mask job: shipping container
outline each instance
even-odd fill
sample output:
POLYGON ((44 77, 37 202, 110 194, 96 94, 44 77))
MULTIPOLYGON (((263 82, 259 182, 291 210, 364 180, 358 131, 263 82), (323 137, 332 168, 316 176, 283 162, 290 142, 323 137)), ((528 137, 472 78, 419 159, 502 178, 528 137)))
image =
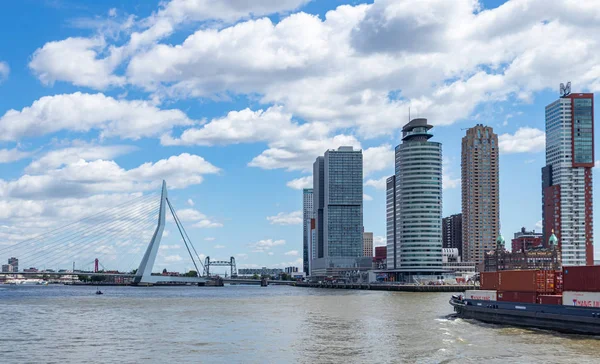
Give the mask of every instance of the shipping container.
POLYGON ((481 272, 480 275, 480 288, 483 290, 497 290, 498 288, 498 272, 481 272))
POLYGON ((464 297, 468 299, 496 301, 497 299, 497 295, 495 290, 466 290, 465 293, 464 297))
POLYGON ((563 291, 563 305, 572 306, 593 307, 597 308, 600 307, 600 292, 573 291, 563 291))
POLYGON ((537 299, 537 303, 541 304, 562 305, 562 295, 538 295, 537 299))
POLYGON ((600 266, 572 266, 568 267, 563 267, 563 290, 566 291, 600 292, 600 266))
POLYGON ((537 303, 537 292, 530 292, 508 291, 497 291, 497 301, 507 302, 530 303, 537 303))
POLYGON ((498 291, 536 292, 541 293, 548 293, 550 294, 555 292, 555 272, 552 270, 516 270, 512 271, 502 271, 498 272, 498 291))
POLYGON ((561 294, 563 291, 563 272, 561 271, 555 271, 555 291, 553 291, 557 294, 561 294))

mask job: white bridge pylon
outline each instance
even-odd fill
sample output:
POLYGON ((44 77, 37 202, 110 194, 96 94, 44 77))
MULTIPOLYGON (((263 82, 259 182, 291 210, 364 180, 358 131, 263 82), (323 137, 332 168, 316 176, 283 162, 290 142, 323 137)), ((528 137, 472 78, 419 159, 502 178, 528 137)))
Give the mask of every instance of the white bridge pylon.
POLYGON ((199 258, 181 223, 168 199, 167 188, 166 181, 163 180, 162 185, 161 198, 158 219, 158 223, 151 240, 146 250, 135 276, 133 280, 134 284, 151 284, 161 282, 175 282, 198 283, 205 282, 209 279, 200 276, 200 272, 190 249, 191 246, 199 260, 199 258), (171 213, 180 233, 196 269, 198 277, 179 277, 156 275, 152 275, 152 271, 156 258, 166 222, 166 212, 167 206, 171 213))

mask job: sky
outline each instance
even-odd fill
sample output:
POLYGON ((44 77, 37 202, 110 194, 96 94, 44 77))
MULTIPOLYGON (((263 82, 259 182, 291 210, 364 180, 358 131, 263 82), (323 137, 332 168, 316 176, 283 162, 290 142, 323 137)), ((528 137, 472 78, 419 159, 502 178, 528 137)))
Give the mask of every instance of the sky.
MULTIPOLYGON (((364 150, 364 227, 375 234, 375 245, 385 245, 385 178, 394 173, 394 148, 400 141, 400 130, 410 117, 426 117, 433 126, 434 140, 443 143, 443 214, 460 213, 460 143, 466 129, 478 123, 493 127, 500 140, 500 204, 501 232, 507 239, 522 227, 541 231, 541 168, 545 163, 544 107, 559 97, 559 83, 571 81, 573 92, 598 92, 600 88, 600 8, 595 0, 551 2, 544 0, 479 1, 475 0, 385 0, 372 2, 329 0, 211 0, 129 1, 22 0, 4 3, 0 18, 0 45, 0 259, 5 260, 2 248, 143 194, 159 191, 162 178, 168 182, 169 196, 199 254, 216 259, 236 258, 238 268, 302 266, 302 188, 311 187, 312 162, 327 150, 347 144, 364 150)), ((169 222, 154 270, 185 271, 193 267, 175 226, 169 222)), ((132 268, 142 253, 107 242, 107 246, 86 248, 80 262, 97 256, 107 269, 132 268), (125 253, 133 256, 130 266, 117 266, 125 253)))

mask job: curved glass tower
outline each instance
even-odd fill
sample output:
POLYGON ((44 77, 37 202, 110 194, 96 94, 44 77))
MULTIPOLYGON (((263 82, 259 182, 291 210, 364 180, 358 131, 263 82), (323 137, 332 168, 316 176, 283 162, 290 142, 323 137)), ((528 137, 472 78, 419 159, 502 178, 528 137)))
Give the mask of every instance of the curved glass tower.
POLYGON ((433 135, 429 130, 434 126, 427 124, 427 119, 419 118, 411 121, 403 127, 402 143, 396 147, 395 156, 396 198, 396 235, 397 243, 395 260, 396 265, 393 269, 417 273, 438 272, 442 270, 442 148, 441 143, 428 141, 433 135))

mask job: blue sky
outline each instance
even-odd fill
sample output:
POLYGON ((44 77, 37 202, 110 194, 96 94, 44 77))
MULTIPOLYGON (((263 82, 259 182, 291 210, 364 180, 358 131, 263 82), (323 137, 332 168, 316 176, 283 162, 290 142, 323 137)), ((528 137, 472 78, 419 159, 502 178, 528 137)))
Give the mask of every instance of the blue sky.
MULTIPOLYGON (((52 0, 25 0, 6 3, 0 19, 3 36, 0 45, 0 242, 5 246, 140 193, 156 192, 163 177, 170 184, 170 195, 199 253, 223 260, 235 255, 239 267, 300 265, 302 245, 301 215, 302 187, 308 187, 313 159, 327 149, 349 144, 363 149, 365 154, 364 225, 382 245, 385 232, 385 178, 393 173, 393 152, 410 106, 412 116, 427 117, 434 126, 435 140, 444 143, 444 215, 460 212, 460 143, 465 128, 481 123, 492 126, 500 138, 500 205, 502 233, 507 238, 523 226, 540 230, 541 210, 540 169, 544 164, 544 106, 558 98, 558 83, 572 81, 574 91, 597 91, 600 86, 600 44, 594 35, 598 33, 600 13, 593 0, 549 7, 544 0, 479 1, 472 0, 376 1, 257 0, 250 3, 234 1, 153 1, 135 2, 52 0)), ((175 227, 171 225, 155 267, 181 271, 191 267, 185 248, 177 238, 175 227)), ((84 260, 100 255, 108 269, 124 251, 105 253, 86 250, 84 260)))

